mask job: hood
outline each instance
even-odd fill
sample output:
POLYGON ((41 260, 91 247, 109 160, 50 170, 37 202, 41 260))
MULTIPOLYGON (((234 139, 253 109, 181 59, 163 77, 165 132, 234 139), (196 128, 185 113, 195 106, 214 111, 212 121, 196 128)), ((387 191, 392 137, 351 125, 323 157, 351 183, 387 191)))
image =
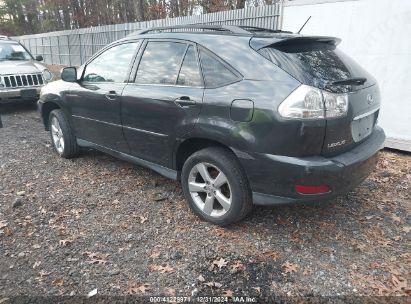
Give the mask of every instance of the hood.
POLYGON ((34 61, 11 61, 7 60, 5 61, 0 61, 0 75, 19 74, 24 74, 37 73, 42 72, 45 68, 46 70, 46 66, 38 62, 34 61))

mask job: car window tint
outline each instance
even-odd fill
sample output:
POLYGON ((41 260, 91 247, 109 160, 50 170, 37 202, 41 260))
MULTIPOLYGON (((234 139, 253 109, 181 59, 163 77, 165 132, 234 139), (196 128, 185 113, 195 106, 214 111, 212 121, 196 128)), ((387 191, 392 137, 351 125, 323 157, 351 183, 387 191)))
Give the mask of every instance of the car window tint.
POLYGON ((183 56, 187 47, 186 43, 168 42, 164 41, 162 42, 150 41, 146 47, 139 65, 135 82, 142 84, 166 84, 173 85, 175 84, 183 56))
POLYGON ((134 43, 128 43, 115 46, 107 50, 96 58, 90 63, 86 67, 84 75, 83 80, 89 82, 124 82, 128 77, 127 73, 137 46, 138 42, 134 43))
POLYGON ((193 46, 189 46, 189 47, 184 58, 178 78, 177 83, 178 85, 191 86, 202 86, 201 79, 197 59, 195 54, 195 50, 193 46))
POLYGON ((200 50, 201 60, 204 78, 205 78, 205 82, 207 87, 217 87, 226 85, 237 81, 238 77, 226 67, 218 60, 203 50, 200 50))

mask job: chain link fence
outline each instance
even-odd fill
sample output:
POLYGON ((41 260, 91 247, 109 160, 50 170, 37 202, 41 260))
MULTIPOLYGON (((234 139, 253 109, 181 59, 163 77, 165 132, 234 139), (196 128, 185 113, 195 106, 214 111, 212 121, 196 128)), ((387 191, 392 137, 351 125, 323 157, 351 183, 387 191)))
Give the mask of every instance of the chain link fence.
POLYGON ((179 25, 192 24, 216 24, 243 25, 261 27, 273 29, 280 29, 282 22, 282 3, 275 3, 277 4, 207 14, 174 18, 170 18, 140 22, 87 28, 46 33, 14 37, 12 38, 19 41, 34 55, 42 55, 46 64, 75 65, 80 65, 86 61, 95 53, 107 44, 122 38, 135 31, 140 29, 153 27, 179 25))

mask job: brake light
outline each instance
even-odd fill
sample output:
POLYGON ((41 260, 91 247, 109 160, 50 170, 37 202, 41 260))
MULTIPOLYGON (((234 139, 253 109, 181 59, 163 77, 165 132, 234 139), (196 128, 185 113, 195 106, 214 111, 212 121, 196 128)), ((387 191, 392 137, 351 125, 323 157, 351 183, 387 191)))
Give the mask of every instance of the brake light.
POLYGON ((295 185, 295 189, 298 193, 306 195, 307 194, 319 194, 326 193, 330 192, 330 187, 327 185, 295 185))
POLYGON ((283 118, 290 119, 325 119, 342 117, 346 115, 348 110, 348 94, 336 94, 305 85, 301 85, 286 98, 280 105, 278 109, 279 113, 283 118))

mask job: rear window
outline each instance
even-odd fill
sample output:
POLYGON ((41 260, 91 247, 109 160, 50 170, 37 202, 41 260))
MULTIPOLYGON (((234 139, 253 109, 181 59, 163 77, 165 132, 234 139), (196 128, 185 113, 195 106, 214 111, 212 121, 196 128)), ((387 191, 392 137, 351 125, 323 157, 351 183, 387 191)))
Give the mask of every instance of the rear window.
POLYGON ((329 83, 356 77, 363 77, 367 78, 367 82, 363 85, 370 85, 375 82, 372 77, 360 66, 353 60, 333 45, 322 43, 309 43, 302 45, 286 45, 279 47, 267 47, 257 51, 266 58, 290 74, 299 81, 305 84, 322 88, 328 88, 329 83))

